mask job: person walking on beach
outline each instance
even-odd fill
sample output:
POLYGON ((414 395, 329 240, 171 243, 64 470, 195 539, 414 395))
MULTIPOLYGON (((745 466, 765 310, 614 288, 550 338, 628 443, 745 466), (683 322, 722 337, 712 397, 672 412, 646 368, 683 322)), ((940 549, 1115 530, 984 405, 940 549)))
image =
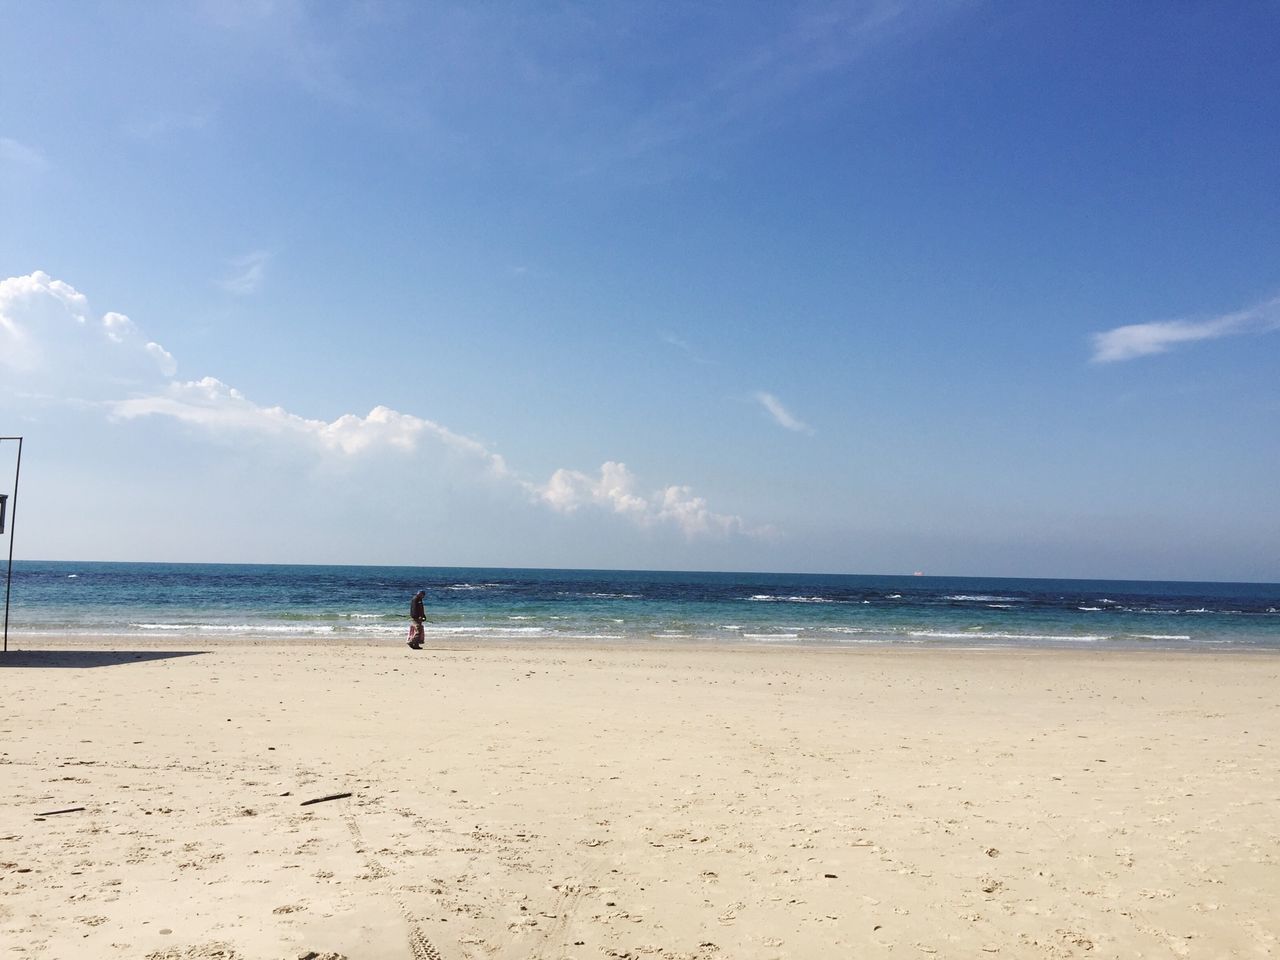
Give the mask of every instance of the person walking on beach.
POLYGON ((425 590, 419 590, 412 599, 410 607, 410 616, 412 623, 409 635, 408 646, 414 650, 422 649, 424 638, 424 627, 425 615, 424 604, 425 590))

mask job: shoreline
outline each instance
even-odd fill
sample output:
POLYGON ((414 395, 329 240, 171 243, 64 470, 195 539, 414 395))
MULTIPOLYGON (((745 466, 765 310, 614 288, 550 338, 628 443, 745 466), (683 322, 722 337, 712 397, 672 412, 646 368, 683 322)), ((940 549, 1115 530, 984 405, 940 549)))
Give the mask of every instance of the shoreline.
MULTIPOLYGON (((1185 654, 1189 656, 1236 655, 1280 656, 1280 646, 1263 643, 1212 641, 1122 641, 1066 640, 1057 642, 1000 640, 985 643, 955 639, 906 640, 895 637, 854 641, 776 640, 745 640, 737 637, 676 639, 654 635, 636 634, 608 640, 559 636, 486 636, 479 630, 452 638, 428 634, 425 650, 462 651, 473 649, 551 650, 748 651, 790 650, 841 655, 884 653, 925 654, 929 652, 1038 653, 1129 655, 1144 657, 1185 654)), ((118 649, 133 647, 149 650, 166 647, 181 649, 263 648, 406 649, 403 639, 308 633, 224 633, 211 631, 207 633, 23 634, 9 636, 9 652, 91 648, 118 649)))
POLYGON ((307 953, 356 958, 762 960, 835 956, 1192 957, 1265 956, 1280 944, 1272 894, 1280 877, 1280 660, 1234 653, 1019 649, 751 646, 619 645, 447 644, 419 652, 381 641, 207 642, 153 638, 153 643, 54 643, 0 657, 6 704, 0 765, 13 796, 0 818, 0 938, 24 957, 294 959, 307 953))

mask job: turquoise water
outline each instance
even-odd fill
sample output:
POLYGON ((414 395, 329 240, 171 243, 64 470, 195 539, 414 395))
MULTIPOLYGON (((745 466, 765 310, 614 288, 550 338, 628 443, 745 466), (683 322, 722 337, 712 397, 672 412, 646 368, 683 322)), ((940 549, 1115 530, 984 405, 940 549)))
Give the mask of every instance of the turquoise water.
POLYGON ((401 639, 406 632, 408 601, 417 589, 427 590, 428 637, 617 642, 646 640, 829 644, 1105 645, 1280 648, 1280 585, 1211 583, 823 575, 393 567, 19 562, 14 569, 9 639, 87 635, 122 637, 222 637, 251 636, 401 639))

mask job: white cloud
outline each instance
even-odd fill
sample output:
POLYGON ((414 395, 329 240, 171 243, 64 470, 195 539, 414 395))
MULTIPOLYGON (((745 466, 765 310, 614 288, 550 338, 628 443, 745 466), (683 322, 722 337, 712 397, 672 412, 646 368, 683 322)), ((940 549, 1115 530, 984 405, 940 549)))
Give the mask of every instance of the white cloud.
POLYGON ((759 391, 753 396, 769 414, 776 423, 786 429, 796 432, 812 434, 815 432, 813 428, 797 418, 787 409, 777 397, 767 392, 759 391))
POLYGON ((643 527, 666 523, 676 526, 689 538, 704 535, 726 536, 746 530, 740 517, 712 512, 703 498, 694 496, 689 486, 670 485, 648 496, 637 493, 637 480, 624 463, 610 461, 603 464, 598 477, 567 469, 558 469, 544 486, 531 488, 531 492, 558 512, 571 513, 585 506, 596 506, 628 517, 643 527))
POLYGON ((153 382, 157 374, 171 375, 174 368, 173 358, 161 345, 144 342, 133 321, 122 313, 108 312, 96 321, 91 316, 87 298, 73 287, 39 270, 28 275, 0 280, 0 366, 8 369, 10 381, 39 379, 44 385, 64 385, 75 389, 83 395, 110 384, 116 390, 120 381, 153 382))
POLYGON ((655 521, 675 523, 689 538, 702 535, 726 536, 733 533, 746 531, 741 517, 716 513, 710 510, 704 498, 694 496, 690 487, 682 485, 671 485, 662 490, 654 505, 655 509, 653 516, 655 521))
POLYGON ((144 350, 154 359, 163 375, 170 378, 176 373, 177 365, 173 356, 159 344, 150 341, 145 344, 144 350))
POLYGON ((1180 344, 1251 333, 1262 333, 1280 329, 1280 296, 1248 309, 1202 321, 1176 320, 1127 325, 1093 335, 1094 353, 1092 359, 1095 363, 1117 362, 1165 352, 1180 344))
POLYGON ((131 335, 136 333, 136 328, 131 320, 125 315, 113 312, 107 312, 102 319, 102 325, 105 335, 115 343, 122 343, 131 335))
POLYGON ((598 480, 581 472, 562 468, 556 471, 545 486, 537 491, 544 501, 561 512, 572 512, 586 504, 604 506, 618 513, 641 516, 648 511, 648 502, 634 493, 634 479, 625 464, 610 461, 602 465, 598 480))
POLYGON ((26 276, 0 280, 0 365, 13 373, 0 381, 0 393, 34 385, 41 389, 40 395, 103 411, 116 420, 165 417, 195 426, 216 435, 252 434, 311 449, 316 454, 352 457, 383 449, 413 455, 434 447, 459 456, 534 501, 564 514, 589 506, 626 517, 642 529, 666 524, 690 537, 766 534, 766 530, 748 530, 739 517, 714 512, 685 485, 667 485, 648 495, 638 492, 636 478, 623 463, 605 462, 597 478, 568 468, 556 470, 543 486, 523 479, 484 443, 453 431, 437 422, 378 405, 366 415, 346 414, 331 421, 304 417, 282 407, 261 405, 212 375, 189 381, 170 380, 177 366, 174 357, 156 342, 145 340, 137 325, 126 315, 112 311, 93 321, 86 297, 73 287, 38 271, 26 276))
POLYGON ((87 299, 72 287, 62 281, 54 279, 42 271, 38 270, 29 275, 0 280, 0 313, 8 305, 12 305, 26 299, 47 295, 64 304, 72 311, 72 316, 83 322, 87 307, 87 299))
POLYGON ((510 474, 504 460, 479 442, 456 433, 435 422, 377 405, 366 417, 348 413, 331 422, 299 416, 279 406, 264 407, 247 398, 243 393, 212 376, 197 381, 169 383, 161 393, 116 401, 109 405, 114 416, 125 419, 161 415, 221 432, 244 431, 300 440, 326 450, 353 455, 383 447, 409 452, 417 450, 424 438, 434 439, 454 451, 472 456, 486 465, 495 476, 510 474))
POLYGON ((264 282, 266 267, 272 255, 265 251, 256 251, 231 260, 230 265, 236 272, 221 284, 224 290, 237 295, 246 296, 258 291, 264 282))

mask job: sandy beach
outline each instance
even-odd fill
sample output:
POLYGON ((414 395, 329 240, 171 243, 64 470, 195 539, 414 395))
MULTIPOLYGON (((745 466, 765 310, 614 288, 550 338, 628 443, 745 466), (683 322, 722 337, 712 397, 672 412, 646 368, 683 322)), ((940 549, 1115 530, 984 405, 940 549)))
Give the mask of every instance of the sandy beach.
POLYGON ((1280 658, 1273 654, 752 647, 457 645, 414 653, 400 645, 314 642, 206 643, 187 640, 113 648, 109 642, 10 653, 0 661, 3 809, 0 813, 0 941, 15 958, 410 958, 414 960, 909 957, 1270 957, 1280 952, 1280 658))

